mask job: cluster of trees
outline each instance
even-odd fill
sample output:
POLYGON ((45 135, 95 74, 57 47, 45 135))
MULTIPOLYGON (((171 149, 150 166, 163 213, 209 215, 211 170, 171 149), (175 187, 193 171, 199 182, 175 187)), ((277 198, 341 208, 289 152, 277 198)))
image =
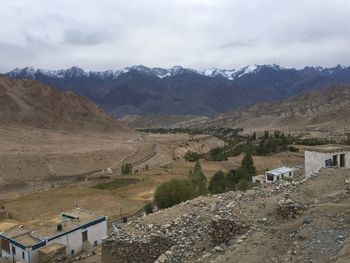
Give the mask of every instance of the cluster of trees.
POLYGON ((207 193, 208 191, 211 193, 220 193, 232 190, 247 190, 251 185, 251 177, 256 174, 256 169, 255 169, 252 157, 251 152, 247 152, 242 160, 241 167, 237 170, 233 170, 226 174, 221 171, 217 172, 211 179, 207 189, 207 180, 198 161, 189 173, 187 179, 174 179, 159 186, 156 191, 154 197, 154 203, 159 209, 170 207, 174 205, 207 193))
POLYGON ((189 150, 189 152, 188 150, 184 156, 184 159, 191 162, 195 162, 204 157, 203 156, 203 155, 199 153, 189 150))
POLYGON ((221 193, 228 191, 237 190, 246 190, 251 186, 251 182, 252 176, 256 174, 256 168, 255 168, 251 153, 247 152, 242 160, 241 167, 237 170, 232 170, 228 173, 223 173, 222 171, 218 171, 211 179, 209 183, 208 190, 209 192, 214 194, 221 193))
POLYGON ((182 202, 196 197, 202 195, 206 193, 206 188, 207 180, 203 172, 199 163, 197 162, 193 170, 191 170, 189 174, 187 179, 174 179, 170 181, 164 183, 158 187, 155 193, 154 197, 154 201, 155 205, 159 208, 166 208, 182 202))
POLYGON ((128 175, 132 174, 132 164, 130 163, 125 163, 127 164, 123 164, 121 168, 121 171, 122 175, 128 175))
POLYGON ((241 138, 237 138, 233 140, 231 140, 225 144, 225 146, 212 149, 209 152, 202 154, 195 152, 191 151, 187 151, 184 157, 186 161, 194 162, 198 161, 200 159, 204 159, 208 161, 223 161, 228 160, 228 157, 233 156, 238 156, 243 150, 244 152, 244 144, 239 144, 243 141, 242 140, 241 138))
POLYGON ((269 131, 265 131, 264 136, 265 137, 261 138, 259 146, 256 147, 256 151, 257 155, 266 155, 270 153, 276 153, 282 151, 286 151, 288 148, 288 142, 287 138, 283 132, 275 132, 274 137, 273 135, 269 135, 269 131))
POLYGON ((234 129, 233 128, 221 127, 209 127, 202 129, 180 128, 153 128, 137 129, 138 131, 150 133, 172 134, 179 133, 186 133, 194 135, 195 134, 209 134, 226 141, 231 139, 240 138, 242 137, 238 134, 238 133, 242 131, 244 129, 240 128, 234 129))
POLYGON ((299 145, 304 145, 311 146, 322 145, 335 143, 337 142, 333 139, 329 139, 315 138, 311 138, 307 139, 297 139, 292 143, 299 145))

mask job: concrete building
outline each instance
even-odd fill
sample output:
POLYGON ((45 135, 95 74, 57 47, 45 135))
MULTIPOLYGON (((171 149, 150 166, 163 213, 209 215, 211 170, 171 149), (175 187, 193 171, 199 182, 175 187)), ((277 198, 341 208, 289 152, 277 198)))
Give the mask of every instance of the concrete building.
POLYGON ((294 175, 294 170, 295 169, 284 166, 279 168, 265 172, 265 174, 258 175, 253 177, 252 179, 253 183, 272 183, 280 180, 284 178, 292 178, 294 175))
POLYGON ((90 212, 77 208, 68 212, 62 212, 57 224, 36 229, 24 227, 23 225, 18 225, 0 233, 0 256, 7 258, 15 262, 35 263, 40 262, 39 255, 39 250, 47 246, 56 247, 59 245, 65 246, 66 256, 73 256, 86 249, 101 244, 103 238, 107 237, 107 217, 103 216, 98 216, 90 212))
POLYGON ((325 146, 312 147, 308 148, 305 152, 305 176, 311 176, 317 174, 321 168, 325 168, 329 167, 336 168, 350 168, 350 146, 332 145, 323 145, 325 146))

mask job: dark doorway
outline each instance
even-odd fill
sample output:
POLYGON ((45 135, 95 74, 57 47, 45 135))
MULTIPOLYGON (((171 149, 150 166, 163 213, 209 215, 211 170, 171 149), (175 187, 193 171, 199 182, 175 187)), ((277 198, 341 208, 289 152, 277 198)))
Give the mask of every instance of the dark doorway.
POLYGON ((83 232, 82 233, 82 242, 84 242, 88 240, 88 233, 89 232, 85 231, 83 232))
POLYGON ((338 160, 337 155, 334 155, 333 158, 333 166, 337 166, 338 164, 338 160))
POLYGON ((340 157, 340 167, 345 167, 345 154, 341 154, 340 157))

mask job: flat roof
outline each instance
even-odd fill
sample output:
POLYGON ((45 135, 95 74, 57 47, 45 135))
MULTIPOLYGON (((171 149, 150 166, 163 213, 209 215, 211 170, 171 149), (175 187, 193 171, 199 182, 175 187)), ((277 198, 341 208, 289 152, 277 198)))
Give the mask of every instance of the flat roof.
POLYGON ((0 223, 0 232, 4 232, 7 231, 15 226, 19 225, 18 224, 18 222, 14 220, 10 219, 4 219, 6 220, 1 220, 0 223))
POLYGON ((350 151, 350 146, 345 145, 327 144, 328 145, 311 146, 306 148, 306 151, 318 152, 325 153, 344 152, 350 151))
POLYGON ((294 169, 293 168, 289 168, 289 167, 284 166, 279 168, 272 170, 266 172, 266 173, 275 175, 279 175, 284 173, 294 171, 294 169))
POLYGON ((258 174, 260 175, 252 176, 254 177, 252 178, 261 179, 265 180, 266 179, 265 174, 258 174))
POLYGON ((58 243, 55 243, 51 244, 39 249, 42 252, 46 254, 48 254, 52 252, 53 251, 55 251, 62 248, 63 248, 67 247, 63 245, 58 243))
POLYGON ((47 225, 40 226, 39 228, 33 228, 25 227, 21 225, 17 225, 8 229, 4 231, 1 235, 16 242, 25 247, 35 245, 44 241, 48 238, 49 239, 53 239, 58 236, 63 235, 70 231, 73 231, 81 227, 88 227, 90 223, 98 221, 103 221, 105 218, 105 216, 100 216, 93 213, 89 211, 77 208, 70 211, 61 213, 59 218, 51 223, 47 225), (61 224, 63 230, 59 231, 57 229, 57 224, 61 224))

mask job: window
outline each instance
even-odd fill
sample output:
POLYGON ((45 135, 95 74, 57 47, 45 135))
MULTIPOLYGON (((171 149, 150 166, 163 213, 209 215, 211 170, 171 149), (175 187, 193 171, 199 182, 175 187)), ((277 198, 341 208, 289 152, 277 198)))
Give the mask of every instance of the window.
POLYGON ((274 181, 274 176, 271 174, 267 174, 266 176, 268 181, 274 181))
POLYGON ((87 230, 83 232, 82 233, 82 242, 84 242, 88 240, 88 231, 87 230))
POLYGON ((1 246, 4 251, 8 253, 10 253, 10 244, 8 240, 4 239, 3 238, 1 244, 3 245, 1 246))
POLYGON ((22 259, 25 259, 25 254, 23 250, 22 253, 22 259))
POLYGON ((94 246, 97 246, 98 245, 98 241, 96 241, 98 240, 94 241, 94 246))
POLYGON ((74 250, 71 250, 71 255, 74 255, 74 250))
POLYGON ((16 255, 16 250, 15 246, 12 245, 12 251, 13 255, 16 255))
POLYGON ((289 177, 293 176, 292 175, 292 172, 289 172, 289 177))

